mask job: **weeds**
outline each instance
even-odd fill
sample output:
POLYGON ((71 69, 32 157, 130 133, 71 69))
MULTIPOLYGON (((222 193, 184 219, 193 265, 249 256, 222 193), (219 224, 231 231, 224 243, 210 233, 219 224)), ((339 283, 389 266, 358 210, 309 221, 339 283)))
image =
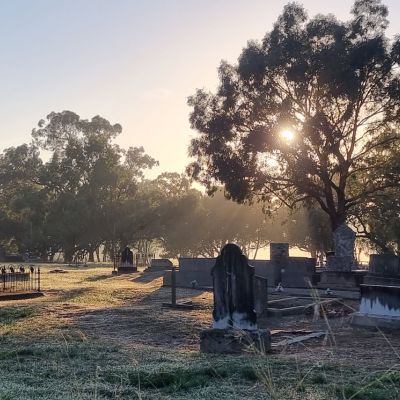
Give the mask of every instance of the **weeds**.
MULTIPOLYGON (((285 354, 249 354, 238 356, 207 356, 198 353, 196 347, 185 348, 185 343, 196 342, 202 321, 206 327, 210 321, 210 294, 200 296, 196 291, 197 302, 203 301, 202 309, 183 314, 172 311, 161 311, 161 303, 171 295, 168 290, 160 289, 159 281, 139 283, 117 277, 107 278, 103 268, 94 270, 72 271, 63 275, 61 282, 43 272, 46 287, 59 287, 58 293, 28 302, 14 302, 0 308, 0 399, 37 399, 136 399, 179 400, 238 399, 245 398, 253 400, 389 400, 400 399, 400 372, 397 364, 390 368, 379 368, 371 364, 361 367, 357 361, 340 354, 340 345, 334 328, 327 317, 322 319, 328 326, 329 335, 327 345, 333 354, 329 362, 314 357, 321 349, 313 349, 308 361, 306 347, 302 352, 302 357, 294 357, 296 347, 287 348, 285 354), (173 341, 187 338, 184 344, 173 341), (341 364, 339 360, 347 360, 347 364, 341 364)), ((398 347, 388 335, 382 341, 396 356, 398 347)), ((191 291, 181 295, 190 298, 191 291)))

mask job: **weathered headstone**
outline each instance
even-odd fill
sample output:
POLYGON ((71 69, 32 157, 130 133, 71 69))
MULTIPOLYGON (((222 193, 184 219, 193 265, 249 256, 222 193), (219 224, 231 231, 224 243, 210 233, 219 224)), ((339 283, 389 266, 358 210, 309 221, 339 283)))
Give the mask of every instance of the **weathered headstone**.
MULTIPOLYGON (((211 270, 215 263, 216 258, 194 258, 182 257, 178 259, 179 265, 179 269, 177 270, 176 277, 177 286, 182 287, 193 287, 192 282, 195 281, 198 288, 212 288, 212 281, 211 270)), ((171 271, 165 271, 163 277, 163 285, 171 285, 171 271)))
POLYGON ((282 273, 288 265, 289 255, 289 243, 278 243, 272 242, 274 243, 270 243, 270 259, 273 271, 273 281, 269 283, 275 286, 282 282, 282 273))
POLYGON ((355 263, 354 253, 355 239, 356 236, 354 231, 345 224, 341 224, 333 233, 333 239, 334 249, 333 254, 327 254, 327 270, 322 272, 320 282, 318 283, 318 287, 323 288, 357 290, 365 274, 363 271, 354 271, 355 263))
POLYGON ((130 249, 129 247, 124 247, 126 248, 122 251, 121 256, 120 263, 118 267, 118 274, 125 273, 129 273, 136 272, 138 268, 134 265, 133 260, 133 253, 130 249))
POLYGON ((260 350, 265 351, 270 349, 270 331, 257 329, 257 317, 254 305, 254 267, 249 265, 247 259, 236 244, 226 244, 221 251, 212 270, 214 300, 213 323, 213 329, 206 330, 201 333, 201 351, 215 353, 235 353, 245 351, 253 345, 260 350))
POLYGON ((355 243, 355 232, 349 227, 345 224, 341 224, 333 233, 334 255, 329 255, 327 258, 327 268, 330 270, 336 270, 350 272, 355 263, 354 255, 355 243))
POLYGON ((391 254, 374 254, 370 255, 368 275, 364 277, 364 283, 370 285, 400 286, 400 259, 397 255, 391 254))
POLYGON ((256 313, 258 318, 267 316, 268 306, 268 281, 266 278, 255 275, 254 278, 254 309, 256 313))
POLYGON ((228 244, 221 250, 221 255, 217 258, 216 263, 212 270, 214 298, 213 327, 219 329, 234 328, 250 330, 257 330, 256 319, 256 314, 254 310, 254 290, 253 286, 254 272, 254 267, 248 265, 246 257, 242 253, 239 247, 233 244, 228 244))

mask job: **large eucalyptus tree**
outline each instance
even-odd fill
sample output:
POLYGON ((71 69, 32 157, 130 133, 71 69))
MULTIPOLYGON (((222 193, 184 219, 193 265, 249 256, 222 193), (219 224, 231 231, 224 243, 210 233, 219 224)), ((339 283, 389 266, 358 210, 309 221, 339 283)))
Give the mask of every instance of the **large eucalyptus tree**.
POLYGON ((396 128, 400 118, 400 81, 399 77, 400 39, 390 40, 386 35, 388 9, 378 0, 356 0, 352 9, 352 18, 345 22, 339 21, 332 15, 309 18, 303 8, 296 3, 288 4, 272 29, 261 42, 249 41, 235 65, 222 61, 219 70, 220 84, 215 94, 200 90, 188 100, 192 110, 190 118, 191 126, 199 133, 190 144, 190 155, 195 159, 186 169, 192 177, 206 186, 209 192, 222 183, 227 196, 237 201, 279 201, 289 206, 308 201, 316 202, 329 216, 333 230, 346 221, 354 207, 368 202, 369 198, 399 184, 399 170, 390 153, 399 139, 396 128))

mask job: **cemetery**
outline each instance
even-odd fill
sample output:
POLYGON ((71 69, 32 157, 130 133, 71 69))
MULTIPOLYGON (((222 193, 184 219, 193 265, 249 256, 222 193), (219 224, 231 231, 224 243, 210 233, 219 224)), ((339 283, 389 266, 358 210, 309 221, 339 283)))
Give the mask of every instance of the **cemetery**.
POLYGON ((400 400, 400 5, 393 0, 358 0, 332 2, 275 0, 233 1, 54 0, 28 1, 3 0, 0 16, 3 42, 0 173, 0 400, 95 400, 118 399, 161 400, 400 400))
MULTIPOLYGON (((53 274, 54 266, 41 265, 41 291, 44 297, 15 299, 6 298, 1 301, 0 332, 2 339, 0 366, 8 383, 0 385, 2 393, 15 393, 17 387, 20 398, 38 398, 49 396, 53 398, 115 398, 112 396, 162 399, 195 397, 200 392, 228 399, 233 393, 261 398, 285 398, 285 393, 290 393, 290 399, 299 399, 312 392, 316 399, 339 398, 342 390, 349 396, 359 392, 367 399, 374 399, 375 393, 386 393, 389 397, 396 387, 397 371, 389 366, 398 363, 394 350, 400 346, 399 286, 361 284, 357 287, 358 299, 344 299, 334 291, 323 291, 311 282, 309 269, 301 266, 313 264, 300 259, 299 268, 310 282, 306 295, 294 295, 281 283, 275 288, 267 283, 267 278, 256 275, 257 270, 236 245, 227 244, 209 269, 209 260, 179 260, 188 278, 201 277, 202 267, 211 274, 211 287, 194 287, 178 284, 179 269, 164 260, 151 262, 148 268, 134 268, 131 273, 111 274, 110 267, 63 267, 64 274, 53 274), (39 388, 35 380, 28 384, 20 377, 39 362, 41 373, 48 374, 48 386, 39 388), (353 373, 338 384, 343 368, 353 373), (18 374, 11 373, 14 365, 20 365, 18 374), (298 389, 299 382, 305 382, 306 389, 298 389), (173 280, 165 285, 165 273, 173 280)), ((399 276, 394 258, 383 257, 376 268, 380 256, 372 255, 372 272, 376 278, 391 273, 391 280, 399 276)), ((277 256, 282 275, 288 273, 285 269, 289 252, 287 244, 271 245, 271 254, 277 256)), ((286 282, 299 282, 300 272, 296 271, 286 277, 286 282)), ((126 256, 122 251, 120 262, 126 268, 126 256)))

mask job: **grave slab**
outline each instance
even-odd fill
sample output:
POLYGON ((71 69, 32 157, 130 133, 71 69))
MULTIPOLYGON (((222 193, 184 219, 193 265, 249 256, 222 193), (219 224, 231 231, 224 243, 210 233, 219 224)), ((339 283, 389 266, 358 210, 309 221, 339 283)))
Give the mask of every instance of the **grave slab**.
POLYGON ((361 296, 360 309, 358 313, 353 314, 352 324, 357 326, 374 327, 393 329, 400 329, 400 287, 394 286, 370 285, 363 284, 360 288, 361 296))

